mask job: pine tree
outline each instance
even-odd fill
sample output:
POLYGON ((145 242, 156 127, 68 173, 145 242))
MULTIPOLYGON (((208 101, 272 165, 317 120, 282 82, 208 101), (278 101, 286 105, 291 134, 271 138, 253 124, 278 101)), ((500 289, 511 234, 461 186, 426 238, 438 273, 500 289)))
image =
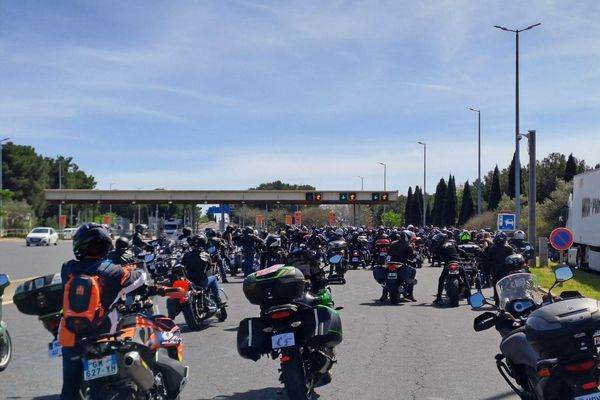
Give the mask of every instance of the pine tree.
POLYGON ((455 225, 456 221, 456 205, 457 201, 456 194, 456 188, 454 176, 450 175, 447 188, 446 193, 444 197, 444 204, 443 211, 442 215, 443 225, 449 227, 455 225))
POLYGON ((458 225, 461 226, 465 224, 474 214, 474 206, 471 192, 471 188, 468 179, 464 186, 463 193, 462 202, 459 216, 458 225))
POLYGON ((489 197, 488 202, 488 210, 494 210, 498 207, 502 194, 500 183, 500 174, 497 164, 496 166, 493 175, 492 179, 492 183, 489 197))
POLYGON ((573 178, 577 173, 577 164, 576 160, 573 156, 572 152, 568 158, 565 169, 564 178, 565 181, 568 182, 572 180, 573 178))
POLYGON ((422 217, 423 213, 422 208, 423 197, 422 192, 419 186, 416 186, 412 202, 411 212, 410 214, 412 219, 409 223, 413 225, 418 226, 422 225, 422 217))
POLYGON ((441 178, 437 186, 434 198, 434 203, 432 213, 432 223, 436 226, 441 227, 443 224, 443 219, 442 219, 444 203, 444 199, 447 188, 447 184, 443 178, 441 178))
MULTIPOLYGON (((515 196, 515 179, 516 153, 515 153, 512 160, 509 168, 508 185, 506 192, 508 196, 513 200, 515 196)), ((520 180, 520 190, 523 195, 523 173, 521 173, 520 180)))
POLYGON ((404 220, 406 224, 410 224, 412 220, 411 211, 412 213, 412 208, 413 196, 412 187, 409 187, 405 208, 404 215, 404 220))

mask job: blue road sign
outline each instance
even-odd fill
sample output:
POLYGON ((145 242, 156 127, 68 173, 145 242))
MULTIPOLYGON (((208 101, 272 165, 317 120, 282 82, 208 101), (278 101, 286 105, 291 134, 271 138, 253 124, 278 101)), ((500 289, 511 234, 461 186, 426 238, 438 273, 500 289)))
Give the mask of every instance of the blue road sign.
POLYGON ((516 215, 514 214, 499 214, 498 217, 498 230, 501 231, 513 231, 516 229, 515 226, 516 215))

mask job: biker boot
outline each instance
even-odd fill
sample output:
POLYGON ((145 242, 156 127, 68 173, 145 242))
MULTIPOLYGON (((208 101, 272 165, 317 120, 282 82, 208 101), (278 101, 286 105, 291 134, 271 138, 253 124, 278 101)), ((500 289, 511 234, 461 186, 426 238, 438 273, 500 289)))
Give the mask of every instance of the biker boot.
POLYGON ((437 295, 435 300, 431 303, 434 304, 440 304, 438 303, 442 302, 442 298, 441 295, 437 295))

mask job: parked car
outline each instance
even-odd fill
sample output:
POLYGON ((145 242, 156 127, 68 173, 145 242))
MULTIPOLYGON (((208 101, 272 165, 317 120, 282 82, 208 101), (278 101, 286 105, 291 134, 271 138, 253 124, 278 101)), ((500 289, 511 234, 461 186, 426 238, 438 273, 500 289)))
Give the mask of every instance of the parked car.
POLYGON ((57 245, 58 241, 58 234, 53 228, 47 227, 37 227, 32 230, 26 237, 26 246, 34 245, 38 246, 41 245, 48 246, 51 244, 57 245))
POLYGON ((71 240, 77 229, 78 228, 64 228, 61 234, 62 235, 62 239, 67 240, 71 240))

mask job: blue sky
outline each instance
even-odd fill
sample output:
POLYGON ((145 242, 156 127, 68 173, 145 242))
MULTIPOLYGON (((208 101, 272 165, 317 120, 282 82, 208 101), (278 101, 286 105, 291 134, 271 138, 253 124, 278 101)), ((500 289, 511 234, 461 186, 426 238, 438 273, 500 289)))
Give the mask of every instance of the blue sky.
POLYGON ((359 174, 365 177, 365 190, 382 188, 382 161, 388 164, 388 188, 405 192, 408 186, 422 183, 422 148, 416 140, 428 142, 428 191, 440 177, 455 173, 459 182, 477 177, 476 114, 465 110, 467 105, 482 109, 482 162, 484 171, 509 164, 514 144, 514 35, 491 27, 496 24, 521 28, 540 21, 543 25, 521 35, 521 130, 537 129, 540 156, 552 151, 571 152, 593 164, 600 162, 600 3, 596 1, 254 1, 19 1, 0 3, 0 136, 33 146, 44 155, 71 154, 80 167, 97 177, 99 188, 146 188, 243 189, 270 180, 315 184, 319 189, 360 188, 359 174))

